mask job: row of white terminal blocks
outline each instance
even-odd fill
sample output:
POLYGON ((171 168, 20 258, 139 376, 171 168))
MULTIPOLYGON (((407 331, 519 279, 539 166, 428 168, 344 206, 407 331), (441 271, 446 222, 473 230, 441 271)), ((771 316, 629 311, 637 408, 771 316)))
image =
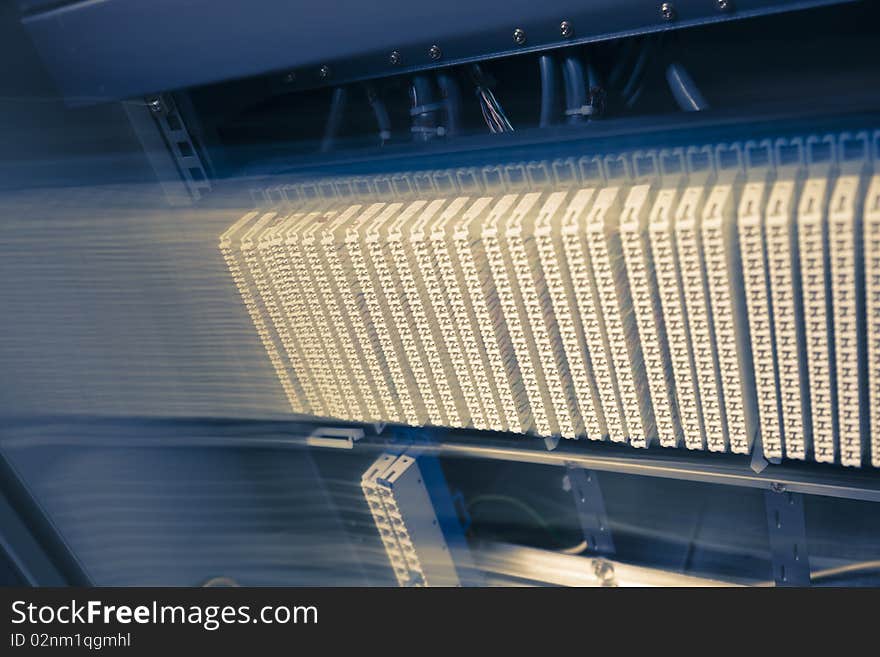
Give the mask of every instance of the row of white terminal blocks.
POLYGON ((221 236, 220 248, 295 412, 351 420, 460 427, 629 443, 749 454, 757 446, 767 458, 807 459, 850 466, 880 465, 880 172, 874 174, 880 135, 861 132, 565 159, 487 167, 332 180, 286 186, 271 207, 246 213, 221 236))

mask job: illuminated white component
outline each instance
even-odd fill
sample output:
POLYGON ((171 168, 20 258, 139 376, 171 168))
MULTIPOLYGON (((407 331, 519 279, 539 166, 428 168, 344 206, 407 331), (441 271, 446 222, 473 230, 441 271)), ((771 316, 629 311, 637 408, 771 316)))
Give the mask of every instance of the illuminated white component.
MULTIPOLYGON (((245 266, 234 247, 233 239, 258 216, 259 212, 250 212, 243 216, 220 236, 219 248, 248 313, 266 350, 269 359, 278 377, 287 398, 294 412, 305 413, 313 412, 306 395, 298 390, 286 366, 282 355, 283 345, 270 331, 264 320, 263 314, 256 299, 258 293, 248 281, 243 270, 245 266)), ((297 373, 297 377, 304 376, 301 368, 297 373)))
POLYGON ((681 432, 675 407, 674 380, 669 361, 668 350, 662 328, 662 312, 660 308, 655 275, 651 256, 648 232, 648 222, 652 195, 651 184, 633 186, 627 197, 620 218, 620 237, 632 302, 644 359, 644 367, 652 402, 654 417, 660 444, 666 447, 678 446, 681 432))
POLYGON ((304 257, 300 265, 303 272, 310 277, 318 305, 311 308, 318 322, 325 352, 328 356, 330 365, 334 372, 341 391, 344 404, 342 419, 361 420, 366 417, 367 411, 362 402, 360 392, 367 389, 358 390, 350 361, 355 355, 344 348, 341 333, 345 331, 345 322, 331 287, 330 280, 322 266, 319 245, 315 235, 334 218, 337 212, 327 212, 308 216, 312 219, 304 225, 301 234, 301 249, 304 257))
MULTIPOLYGON (((517 197, 516 193, 504 196, 493 205, 482 225, 481 240, 494 291, 488 290, 487 305, 491 308, 497 306, 495 323, 506 326, 507 340, 511 350, 510 358, 516 363, 525 401, 530 409, 535 431, 541 436, 550 436, 554 433, 531 358, 524 328, 515 301, 512 284, 508 274, 501 243, 501 234, 504 218, 513 210, 517 197)), ((515 384, 515 379, 511 379, 511 385, 515 384)))
POLYGON ((627 429, 617 393, 617 383, 610 353, 604 336, 599 304, 586 242, 586 223, 595 190, 587 187, 576 192, 564 215, 562 225, 562 241, 567 267, 563 268, 563 276, 567 276, 567 283, 573 291, 589 354, 609 438, 615 442, 626 442, 627 429))
MULTIPOLYGON (((402 421, 403 416, 385 373, 384 363, 375 339, 371 335, 364 320, 363 311, 359 306, 352 287, 350 274, 340 255, 342 238, 337 239, 337 234, 343 232, 345 225, 364 209, 360 206, 353 206, 332 219, 321 236, 320 242, 324 262, 333 283, 334 292, 339 298, 351 341, 351 353, 357 358, 359 367, 355 369, 357 384, 372 393, 365 395, 369 414, 368 419, 402 421)), ((365 211, 377 212, 382 204, 375 204, 365 211)))
POLYGON ((680 419, 685 446, 690 449, 703 449, 705 445, 701 423, 699 388, 693 364, 684 301, 674 246, 673 217, 679 193, 677 187, 666 187, 659 190, 649 217, 649 232, 659 295, 663 312, 663 321, 669 347, 680 419))
POLYGON ((713 333, 710 325, 708 287, 702 261, 701 233, 699 229, 699 217, 703 206, 705 191, 704 185, 690 185, 682 193, 675 219, 675 231, 678 259, 688 319, 688 323, 701 404, 704 429, 708 450, 722 452, 727 450, 727 429, 723 414, 723 392, 717 375, 713 333))
POLYGON ((354 306, 346 301, 347 287, 341 289, 346 293, 341 293, 337 280, 337 272, 338 262, 331 261, 327 256, 326 247, 328 241, 332 244, 334 227, 349 220, 362 209, 360 205, 351 205, 342 212, 328 217, 327 223, 313 223, 314 231, 307 239, 314 240, 312 267, 316 269, 314 276, 321 280, 330 319, 330 324, 335 333, 338 343, 337 347, 344 365, 349 372, 349 380, 354 387, 363 409, 363 414, 358 419, 370 421, 377 421, 387 417, 378 391, 370 375, 364 360, 363 351, 353 328, 353 319, 358 315, 354 306))
POLYGON ((530 425, 530 412, 518 378, 515 357, 512 352, 498 307, 497 298, 486 263, 485 252, 479 239, 479 220, 489 211, 493 198, 483 197, 474 202, 453 224, 453 240, 456 259, 466 293, 469 318, 474 335, 479 339, 484 363, 491 375, 504 422, 510 431, 527 431, 530 425))
POLYGON ((861 380, 858 346, 858 318, 861 304, 857 279, 856 239, 859 229, 857 215, 861 211, 862 193, 861 176, 848 174, 839 176, 830 198, 828 217, 829 227, 830 263, 835 353, 838 427, 840 460, 842 465, 860 467, 862 463, 861 419, 860 388, 861 380))
POLYGON ((449 398, 448 384, 445 391, 435 389, 434 377, 429 376, 430 365, 424 357, 423 337, 433 343, 430 332, 420 335, 419 327, 410 324, 413 318, 406 293, 399 285, 400 277, 395 275, 395 268, 388 241, 382 231, 388 224, 398 221, 399 215, 404 215, 400 221, 405 223, 420 211, 425 202, 407 204, 405 210, 401 204, 391 204, 361 226, 361 239, 367 254, 379 304, 382 309, 385 323, 398 347, 397 355, 401 362, 407 364, 415 385, 417 396, 424 406, 428 423, 440 426, 447 424, 458 426, 458 415, 453 403, 451 410, 453 416, 449 418, 442 407, 443 397, 449 398))
MULTIPOLYGON (((289 308, 296 308, 295 315, 299 320, 290 323, 296 326, 303 344, 306 358, 317 383, 329 417, 346 418, 347 412, 336 370, 330 363, 331 357, 327 350, 322 319, 315 310, 319 307, 318 293, 305 266, 305 255, 300 242, 302 229, 321 214, 314 212, 292 217, 290 221, 283 224, 284 242, 286 249, 287 265, 298 288, 288 287, 285 298, 289 308)), ((264 251, 270 267, 282 271, 278 254, 264 251)))
POLYGON ((779 392, 781 401, 785 457, 804 460, 806 456, 807 438, 804 419, 806 415, 806 397, 802 394, 808 385, 805 365, 801 362, 800 354, 803 337, 798 323, 800 296, 795 287, 795 249, 796 245, 794 223, 797 186, 795 179, 788 178, 775 181, 768 200, 765 221, 765 230, 767 249, 767 261, 773 311, 773 328, 779 380, 779 392))
POLYGON ((454 562, 439 523, 419 465, 415 458, 405 454, 396 458, 385 455, 375 462, 362 477, 361 486, 400 586, 459 586, 460 582, 454 562))
MULTIPOLYGON (((443 377, 445 384, 445 399, 451 413, 456 416, 452 426, 463 426, 473 411, 466 405, 459 410, 456 405, 460 400, 461 395, 458 389, 462 376, 464 385, 468 385, 469 378, 458 343, 453 334, 454 328, 445 297, 440 272, 433 256, 429 239, 429 225, 443 208, 446 200, 435 200, 429 204, 415 219, 407 229, 407 245, 413 257, 413 271, 417 272, 418 286, 417 290, 431 319, 430 326, 425 326, 426 336, 435 346, 435 376, 443 377), (443 350, 446 362, 440 364, 439 349, 443 350)), ((481 411, 477 408, 477 417, 481 417, 481 411)))
POLYGON ((864 206, 864 260, 865 264, 868 364, 869 408, 870 416, 871 462, 874 467, 880 467, 880 174, 875 174, 871 179, 864 206))
POLYGON ((654 427, 649 395, 640 394, 636 387, 636 382, 645 380, 642 357, 626 282, 625 271, 619 233, 619 216, 622 192, 619 187, 608 187, 599 191, 586 220, 587 238, 593 275, 604 327, 604 331, 616 377, 619 400, 626 423, 627 435, 630 444, 637 447, 646 447, 654 427))
POLYGON ((763 217, 768 184, 763 180, 753 180, 744 186, 738 209, 738 223, 742 268, 751 340, 752 362, 754 367, 763 454, 769 458, 781 458, 784 454, 784 445, 779 412, 779 397, 776 381, 776 371, 773 347, 773 339, 763 238, 763 217))
POLYGON ((734 199, 734 183, 727 182, 714 185, 704 205, 701 224, 702 249, 711 305, 711 314, 720 379, 723 391, 724 409, 730 452, 749 454, 757 428, 752 364, 748 361, 749 346, 747 311, 739 287, 739 273, 736 268, 737 232, 734 199))
POLYGON ((565 212, 566 191, 549 194, 535 222, 534 236, 550 306, 544 310, 545 316, 554 318, 575 397, 577 411, 581 417, 588 438, 599 441, 608 433, 598 394, 593 383, 593 377, 586 353, 586 345, 581 323, 575 321, 577 305, 567 272, 562 236, 562 223, 565 212))
POLYGON ((831 296, 826 294, 826 257, 824 219, 827 206, 827 193, 828 181, 826 175, 810 177, 805 181, 798 209, 797 222, 798 240, 810 392, 813 446, 815 461, 833 463, 835 459, 835 439, 832 409, 831 369, 829 347, 829 322, 828 303, 831 296))
POLYGON ((445 301, 440 310, 438 321, 433 324, 439 344, 444 344, 453 371, 452 375, 458 382, 471 423, 475 428, 501 430, 503 425, 491 391, 492 387, 487 370, 483 367, 481 354, 467 316, 464 299, 458 283, 453 257, 449 227, 454 219, 460 215, 470 201, 466 196, 453 199, 427 226, 431 254, 438 278, 438 289, 445 301))
POLYGON ((329 410, 321 388, 321 384, 313 370, 313 366, 309 359, 309 347, 300 332, 300 305, 291 303, 291 295, 298 300, 301 294, 283 252, 285 248, 283 231, 290 222, 303 216, 298 214, 292 217, 279 217, 277 221, 267 226, 252 243, 256 243, 260 258, 252 257, 252 267, 261 267, 267 290, 272 288, 278 304, 269 312, 276 312, 276 317, 271 319, 273 324, 282 324, 279 333, 289 359, 298 374, 299 383, 310 406, 314 409, 323 409, 315 412, 321 415, 329 415, 329 410), (278 317, 283 312, 284 318, 278 317))
POLYGON ((334 416, 341 411, 338 401, 338 390, 335 378, 324 370, 326 358, 316 337, 316 327, 312 327, 310 332, 303 331, 302 298, 304 294, 298 271, 288 266, 288 260, 285 254, 285 231, 291 226, 304 220, 305 215, 299 214, 286 217, 279 216, 262 230, 251 235, 251 239, 242 243, 241 248, 253 271, 258 271, 264 294, 272 297, 265 307, 277 330, 281 325, 280 334, 288 355, 314 384, 306 388, 308 394, 316 394, 315 407, 322 409, 321 415, 334 416))
MULTIPOLYGON (((424 423, 424 416, 420 414, 413 399, 414 385, 411 381, 411 375, 402 359, 406 356, 398 353, 400 339, 393 327, 389 327, 386 323, 374 281, 367 263, 367 257, 364 246, 360 239, 360 227, 374 215, 365 213, 355 218, 353 222, 346 226, 345 246, 347 255, 353 269, 359 290, 364 302, 369 322, 376 332, 388 371, 395 387, 405 422, 415 426, 424 423)), ((387 206, 383 204, 381 211, 389 216, 394 214, 402 207, 402 203, 394 203, 387 206)))
POLYGON ((525 330, 530 360, 538 379, 538 384, 545 394, 545 403, 551 411, 556 424, 555 431, 565 438, 575 438, 580 420, 569 379, 557 329, 551 313, 533 235, 533 220, 540 194, 530 193, 524 195, 508 217, 504 229, 504 241, 515 282, 514 295, 525 330))

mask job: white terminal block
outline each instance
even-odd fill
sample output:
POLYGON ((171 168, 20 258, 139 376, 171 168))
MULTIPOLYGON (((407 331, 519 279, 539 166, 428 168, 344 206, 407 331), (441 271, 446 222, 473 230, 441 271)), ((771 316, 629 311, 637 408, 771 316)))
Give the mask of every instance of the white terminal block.
POLYGON ((271 223, 265 223, 240 244, 240 249, 256 282, 272 324, 284 345, 290 363, 300 367, 303 388, 314 407, 321 408, 321 415, 330 416, 340 411, 338 404, 338 390, 335 379, 324 372, 317 372, 316 367, 325 358, 314 331, 308 334, 304 329, 303 294, 302 284, 296 272, 289 267, 286 239, 286 230, 304 220, 305 214, 297 213, 288 217, 278 216, 271 223))
POLYGON ((805 460, 811 445, 809 402, 809 383, 807 370, 805 334, 801 320, 803 316, 803 298, 801 293, 796 222, 798 199, 802 187, 805 171, 805 158, 802 140, 778 140, 774 143, 776 171, 776 179, 769 194, 764 221, 768 273, 773 313, 773 332, 782 415, 784 454, 787 458, 805 460))
POLYGON ((302 370, 292 374, 288 369, 283 354, 284 349, 277 337, 266 324, 262 310, 257 300, 259 293, 249 280, 245 272, 246 266, 237 248, 237 239, 240 233, 248 228, 249 224, 259 216, 259 212, 249 212, 244 215, 222 234, 219 241, 219 249, 241 297, 250 318, 254 325, 293 411, 297 413, 313 413, 312 407, 301 387, 299 379, 302 375, 302 370))
POLYGON ((562 218, 561 233, 562 250, 564 257, 561 271, 568 289, 572 291, 575 317, 579 317, 584 338, 585 352, 585 361, 591 364, 595 382, 596 392, 606 424, 607 436, 614 442, 625 442, 628 434, 623 412, 618 398, 616 378, 612 360, 605 338, 599 303, 586 239, 587 233, 587 223, 593 200, 599 195, 596 187, 586 187, 575 192, 562 218))
POLYGON ((861 133, 857 135, 841 134, 838 143, 838 157, 839 173, 829 200, 828 222, 835 356, 838 428, 840 461, 842 465, 860 467, 863 459, 861 390, 863 384, 861 342, 859 324, 864 312, 862 271, 863 259, 858 247, 862 234, 862 213, 865 189, 864 184, 869 155, 868 134, 861 133))
POLYGON ((450 323, 445 305, 435 308, 436 298, 442 291, 428 289, 438 275, 433 266, 425 274, 423 261, 431 257, 425 253, 424 236, 424 224, 437 216, 440 210, 446 215, 451 207, 455 210, 456 202, 443 208, 443 203, 417 201, 410 205, 388 228, 387 234, 383 235, 401 284, 401 291, 407 304, 410 326, 420 338, 425 360, 424 367, 428 376, 432 376, 450 426, 466 426, 469 420, 473 422, 474 404, 469 394, 468 381, 461 369, 459 352, 445 335, 450 323), (420 240, 416 243, 411 230, 418 227, 420 240), (463 401, 459 385, 466 395, 463 401))
POLYGON ((490 210, 494 201, 494 197, 481 197, 475 201, 454 222, 452 227, 454 251, 463 290, 466 294, 466 305, 472 330, 481 348, 483 359, 491 375, 504 422, 511 431, 525 432, 531 428, 531 413, 519 373, 513 348, 507 336, 506 326, 499 305, 487 259, 486 251, 480 238, 480 223, 490 210))
POLYGON ((730 452, 748 454, 759 430, 754 375, 752 364, 746 299, 740 277, 741 264, 738 240, 736 198, 741 189, 744 178, 742 152, 739 143, 715 147, 716 179, 704 206, 701 221, 703 257, 710 294, 712 320, 720 378, 722 384, 725 414, 730 452))
POLYGON ((303 228, 301 235, 301 247, 304 258, 301 264, 302 271, 310 277, 312 288, 316 292, 317 305, 311 309, 318 319, 320 333, 323 339, 324 350, 330 360, 329 365, 333 370, 342 393, 344 407, 342 419, 357 420, 365 417, 367 412, 360 394, 366 390, 357 388, 351 361, 355 355, 344 348, 341 333, 346 330, 342 312, 338 305, 328 276, 321 261, 320 248, 317 236, 322 228, 330 222, 337 213, 332 211, 308 215, 312 218, 303 228))
POLYGON ((538 378, 538 384, 544 392, 545 405, 550 409, 555 420, 554 434, 571 439, 576 438, 582 425, 568 376, 567 365, 554 319, 550 314, 551 310, 534 238, 534 221, 540 209, 541 193, 533 192, 523 195, 507 218, 504 228, 504 239, 508 261, 515 283, 513 287, 517 308, 524 325, 530 360, 538 378))
POLYGON ((724 414, 724 395, 718 370, 714 334, 712 327, 709 289, 703 259, 703 234, 701 228, 701 221, 708 194, 714 181, 713 152, 707 147, 702 149, 688 149, 686 155, 689 173, 687 185, 681 195, 675 217, 675 233, 678 259, 688 320, 688 324, 701 405, 703 424, 707 446, 710 451, 724 452, 728 450, 727 424, 724 414))
MULTIPOLYGON (((392 204, 363 225, 360 232, 385 324, 397 349, 397 357, 411 374, 411 394, 417 405, 425 407, 421 422, 439 426, 456 422, 455 426, 459 426, 457 412, 453 407, 453 418, 447 417, 442 405, 442 393, 436 388, 424 355, 423 338, 433 341, 430 335, 421 336, 417 328, 411 324, 412 315, 407 298, 401 286, 385 234, 388 225, 399 220, 400 215, 405 215, 401 221, 405 222, 421 211, 425 202, 415 201, 404 205, 392 204)), ((431 204, 435 211, 444 203, 440 199, 431 204)))
POLYGON ((649 232, 649 217, 656 195, 659 176, 655 153, 636 153, 633 157, 638 169, 638 163, 646 160, 651 163, 651 171, 640 171, 641 182, 630 189, 623 206, 620 218, 620 237, 630 291, 644 362, 644 366, 659 442, 663 447, 674 447, 679 444, 682 434, 677 411, 674 382, 668 348, 663 327, 662 313, 651 251, 649 232))
MULTIPOLYGON (((581 418, 584 431, 589 439, 600 440, 608 434, 589 359, 581 322, 577 321, 577 302, 574 295, 567 269, 562 241, 562 223, 566 207, 567 192, 559 191, 548 195, 535 221, 534 228, 534 240, 540 263, 540 270, 542 274, 549 306, 544 306, 545 320, 555 325, 561 347, 570 379, 578 414, 581 418)), ((582 430, 580 425, 575 430, 582 430)))
MULTIPOLYGON (((402 415, 386 375, 384 363, 374 339, 367 327, 363 314, 351 285, 348 266, 342 259, 342 239, 339 235, 344 232, 344 227, 365 209, 362 205, 354 205, 334 217, 324 229, 320 237, 320 245, 323 262, 332 282, 333 292, 337 297, 344 313, 344 318, 350 342, 349 351, 357 360, 358 366, 355 370, 356 383, 363 389, 371 392, 364 396, 370 420, 402 421, 402 415)), ((382 205, 372 204, 373 212, 377 212, 382 205)))
POLYGON ((779 459, 784 456, 784 439, 779 409, 780 405, 773 337, 768 275, 764 245, 764 216, 773 174, 773 145, 769 140, 760 143, 748 142, 743 146, 746 166, 746 180, 740 197, 737 216, 742 276, 748 313, 748 332, 751 349, 751 363, 754 369, 754 382, 757 395, 758 415, 763 454, 768 458, 779 459))
POLYGON ((360 302, 359 306, 365 326, 369 327, 375 337, 374 347, 379 355, 399 409, 398 421, 412 425, 419 425, 420 421, 410 390, 408 378, 403 366, 397 356, 393 339, 387 329, 371 276, 368 269, 367 258, 359 240, 359 227, 385 208, 387 204, 382 203, 369 206, 349 222, 340 228, 343 241, 343 258, 347 266, 352 294, 360 302))
POLYGON ((499 310, 505 326, 510 346, 514 356, 526 400, 530 409, 535 431, 542 436, 552 436, 556 432, 551 420, 552 410, 548 406, 539 383, 537 371, 532 361, 525 327, 517 307, 512 280, 509 274, 502 241, 505 218, 514 210, 518 198, 517 194, 507 194, 496 201, 482 224, 481 239, 499 310))
POLYGON ((829 179, 835 172, 834 152, 836 148, 835 140, 829 136, 823 139, 811 137, 806 141, 806 153, 808 168, 797 211, 797 229, 808 367, 814 459, 819 462, 834 463, 836 456, 836 440, 831 379, 830 332, 832 328, 831 294, 828 287, 829 277, 826 216, 830 189, 829 179))
POLYGON ((424 425, 428 419, 417 383, 408 365, 402 342, 397 327, 386 319, 381 300, 381 290, 380 285, 372 267, 370 254, 364 238, 364 230, 374 217, 381 216, 383 221, 391 218, 403 207, 403 203, 391 203, 385 205, 374 215, 367 216, 364 212, 346 227, 345 243, 348 257, 357 280, 368 313, 369 321, 375 329, 384 358, 403 410, 406 423, 415 426, 424 425))
POLYGON ((628 287, 619 230, 624 191, 623 186, 624 180, 612 179, 607 187, 600 190, 586 219, 587 238, 593 275, 604 327, 605 338, 617 380, 617 390, 630 444, 636 447, 646 447, 655 430, 649 394, 638 388, 645 379, 644 365, 628 287))
MULTIPOLYGON (((869 398, 868 412, 871 414, 869 420, 871 463, 874 467, 880 467, 880 173, 877 169, 880 152, 876 152, 874 161, 875 171, 869 184, 864 205, 864 252, 866 295, 867 337, 867 367, 869 398)), ((875 144, 880 147, 880 133, 875 138, 875 144)))
POLYGON ((468 319, 464 298, 458 280, 451 241, 450 227, 456 218, 463 213, 471 200, 467 197, 459 197, 452 200, 426 227, 431 256, 436 269, 436 290, 425 289, 426 294, 436 295, 438 303, 443 302, 433 327, 440 344, 445 344, 447 367, 451 366, 461 392, 455 396, 463 400, 465 411, 473 428, 501 430, 501 421, 492 390, 492 384, 483 365, 480 350, 468 319))
POLYGON ((361 205, 350 205, 338 213, 324 215, 327 221, 314 223, 304 240, 309 253, 309 265, 312 270, 314 279, 320 283, 330 329, 334 335, 336 349, 346 373, 350 389, 357 396, 361 410, 358 420, 378 421, 387 416, 378 391, 371 377, 353 327, 353 315, 357 312, 345 299, 338 286, 335 268, 327 258, 325 247, 328 235, 332 242, 332 231, 337 224, 347 222, 361 210, 361 205))
POLYGON ((670 151, 661 151, 659 155, 662 182, 650 211, 648 219, 650 241, 663 320, 675 384, 675 391, 684 443, 688 449, 704 449, 706 443, 703 430, 698 381, 694 363, 684 296, 677 256, 674 219, 679 200, 687 183, 685 154, 682 148, 670 151))
POLYGON ((342 375, 334 360, 325 326, 326 320, 320 311, 319 291, 312 280, 307 264, 307 258, 302 239, 302 232, 321 216, 322 212, 312 212, 299 215, 284 224, 282 230, 286 251, 281 254, 287 258, 287 264, 280 268, 278 258, 266 261, 267 273, 273 268, 286 273, 288 266, 299 287, 288 287, 286 297, 289 307, 298 307, 297 316, 301 319, 294 324, 306 347, 305 353, 311 369, 318 383, 320 392, 326 404, 329 416, 348 419, 349 413, 343 393, 344 382, 340 380, 342 375))

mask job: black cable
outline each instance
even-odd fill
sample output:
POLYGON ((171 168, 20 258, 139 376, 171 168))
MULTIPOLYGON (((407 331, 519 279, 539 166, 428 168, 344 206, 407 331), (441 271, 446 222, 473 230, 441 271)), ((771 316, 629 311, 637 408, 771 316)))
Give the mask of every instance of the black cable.
POLYGON ((368 101, 374 113, 377 125, 380 145, 384 145, 391 137, 391 124, 387 109, 384 102, 378 95, 374 87, 367 85, 367 95, 368 101))
POLYGON ((333 90, 331 103, 326 124, 324 136, 321 145, 321 152, 329 152, 334 148, 334 144, 339 131, 347 99, 347 90, 343 87, 338 87, 333 90))
POLYGON ((639 54, 629 78, 621 93, 623 97, 627 102, 636 90, 641 80, 642 75, 647 65, 649 55, 651 48, 650 41, 646 39, 642 44, 639 54))
POLYGON ((437 83, 443 99, 446 117, 446 125, 445 127, 447 136, 454 136, 460 132, 461 120, 461 111, 462 105, 460 88, 453 74, 441 72, 437 76, 437 83))
POLYGON ((573 55, 565 57, 563 69, 565 85, 566 99, 566 106, 569 123, 578 123, 582 121, 582 115, 578 113, 586 103, 586 91, 583 68, 579 58, 573 55))
POLYGON ((671 92, 680 108, 686 112, 704 111, 710 106, 683 65, 678 62, 674 62, 667 67, 666 78, 671 92))
POLYGON ((541 80, 541 101, 539 127, 546 127, 552 125, 556 106, 556 92, 557 83, 555 65, 555 58, 550 55, 541 55, 539 58, 539 65, 541 80))
POLYGON ((437 135, 437 128, 436 111, 440 106, 435 102, 433 87, 429 78, 423 75, 418 75, 413 77, 411 88, 412 110, 411 108, 413 140, 418 141, 429 141, 437 135))

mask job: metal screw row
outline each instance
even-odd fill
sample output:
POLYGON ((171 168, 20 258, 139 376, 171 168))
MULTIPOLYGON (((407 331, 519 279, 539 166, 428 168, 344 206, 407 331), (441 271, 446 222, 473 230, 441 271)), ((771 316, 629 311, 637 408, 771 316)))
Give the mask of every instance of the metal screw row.
MULTIPOLYGON (((660 7, 660 16, 667 21, 673 21, 678 17, 674 5, 670 2, 663 2, 660 7)), ((574 34, 574 28, 570 21, 564 20, 559 25, 561 37, 570 39, 574 34)), ((516 44, 521 46, 526 44, 527 40, 525 31, 521 28, 516 28, 513 32, 513 39, 516 44)), ((727 12, 733 10, 733 0, 714 0, 719 11, 727 12)), ((428 55, 432 61, 438 61, 442 56, 442 51, 438 45, 434 44, 428 50, 428 55)), ((402 54, 397 50, 392 50, 387 61, 392 65, 399 65, 402 61, 402 54)), ((331 74, 329 66, 323 64, 318 71, 320 79, 325 80, 329 78, 331 74)), ((295 74, 291 73, 286 78, 286 82, 292 82, 295 78, 295 74)))

